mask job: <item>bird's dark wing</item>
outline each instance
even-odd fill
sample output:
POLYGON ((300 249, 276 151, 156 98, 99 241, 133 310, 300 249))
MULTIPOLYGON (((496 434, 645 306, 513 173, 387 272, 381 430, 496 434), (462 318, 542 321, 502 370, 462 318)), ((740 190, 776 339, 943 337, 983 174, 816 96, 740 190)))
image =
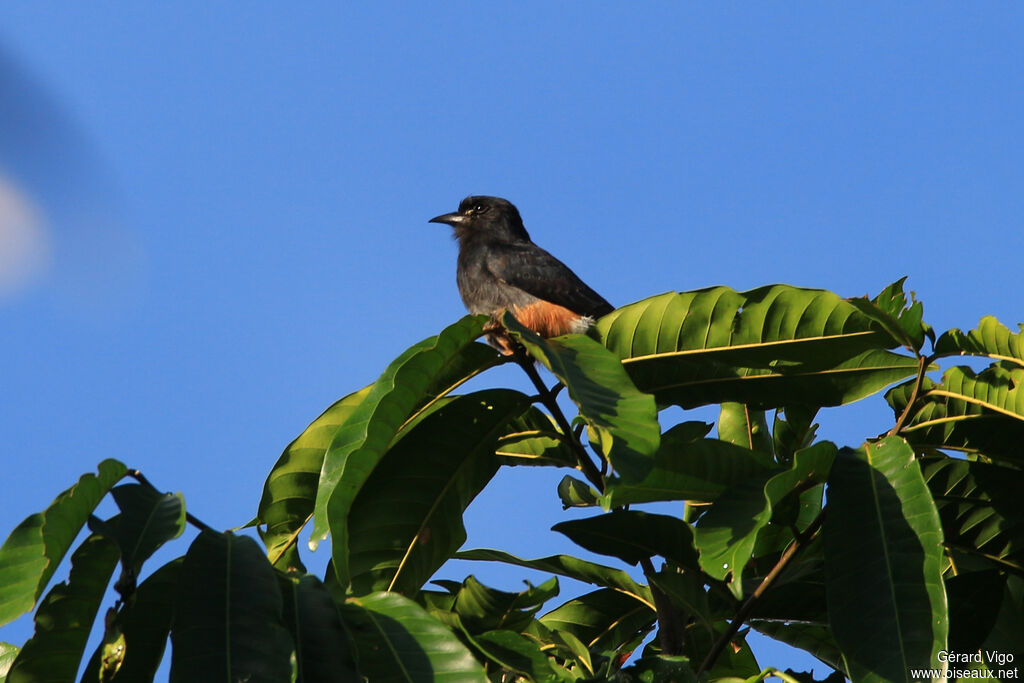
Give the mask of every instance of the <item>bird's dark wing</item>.
POLYGON ((487 267, 497 277, 508 284, 518 288, 537 298, 562 306, 578 314, 597 318, 614 310, 609 303, 581 280, 572 270, 546 251, 531 243, 522 245, 494 245, 487 258, 487 267))

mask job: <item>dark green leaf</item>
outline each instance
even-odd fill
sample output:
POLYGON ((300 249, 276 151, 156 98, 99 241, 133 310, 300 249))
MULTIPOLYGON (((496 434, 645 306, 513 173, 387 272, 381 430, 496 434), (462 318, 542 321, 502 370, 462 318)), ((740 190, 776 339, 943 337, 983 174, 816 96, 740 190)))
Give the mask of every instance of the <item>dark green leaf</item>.
MULTIPOLYGON (((333 557, 335 570, 347 565, 352 588, 358 595, 385 589, 412 596, 467 539, 461 514, 497 472, 499 464, 494 454, 500 437, 523 430, 520 418, 530 406, 530 397, 512 390, 493 389, 457 397, 422 420, 385 454, 360 490, 346 508, 348 491, 339 490, 341 512, 336 517, 334 499, 329 505, 334 550, 333 557)), ((344 577, 338 572, 339 583, 344 586, 344 577)))
POLYGON ((482 561, 495 561, 555 574, 598 586, 612 588, 629 594, 646 602, 653 610, 653 604, 649 589, 636 583, 626 572, 602 565, 566 555, 558 555, 535 559, 522 559, 499 550, 487 549, 473 549, 456 553, 454 557, 458 559, 482 561))
POLYGON ((693 567, 697 565, 696 553, 693 548, 693 536, 689 525, 676 517, 633 510, 616 510, 608 514, 556 524, 552 529, 564 534, 580 546, 599 554, 616 557, 629 564, 635 565, 642 560, 658 555, 684 566, 693 567))
POLYGON ((593 507, 600 504, 600 494, 588 484, 566 474, 558 485, 557 491, 564 510, 573 507, 593 507))
POLYGON ((290 635, 283 625, 283 601, 275 572, 255 541, 247 537, 203 531, 192 544, 181 567, 176 612, 171 637, 173 647, 170 679, 172 683, 218 681, 232 683, 239 681, 277 683, 291 679, 290 657, 293 647, 290 635))
POLYGON ((775 413, 773 428, 773 446, 777 459, 781 462, 791 462, 794 452, 808 446, 813 442, 818 425, 813 422, 817 409, 797 404, 781 408, 775 413))
POLYGON ((827 595, 831 630, 844 655, 850 676, 857 681, 910 681, 910 668, 932 668, 938 651, 945 646, 948 627, 946 597, 941 575, 943 537, 939 517, 912 448, 899 437, 890 437, 854 450, 846 449, 838 456, 830 474, 824 533, 827 595))
POLYGON ((650 606, 634 597, 612 589, 600 589, 567 602, 541 617, 540 622, 548 628, 562 632, 567 632, 579 639, 588 649, 612 653, 618 652, 623 644, 631 642, 637 636, 648 632, 655 625, 656 615, 650 606))
POLYGON ((768 456, 716 439, 701 439, 709 426, 699 422, 684 422, 667 431, 655 456, 652 471, 642 482, 631 483, 615 480, 609 483, 601 503, 608 508, 637 503, 679 500, 698 502, 714 501, 727 490, 754 476, 765 476, 770 470, 768 456))
POLYGON ((310 574, 299 577, 279 575, 284 599, 284 619, 294 643, 297 666, 297 683, 361 683, 363 679, 356 670, 353 648, 342 622, 336 605, 330 594, 319 580, 310 574))
POLYGON ((577 464, 576 457, 572 449, 568 446, 549 415, 534 407, 522 416, 523 430, 503 436, 499 441, 496 453, 501 464, 513 466, 550 466, 576 468, 577 464))
POLYGON ((640 683, 696 683, 697 679, 688 658, 680 656, 656 655, 649 655, 638 660, 630 667, 623 672, 632 677, 628 680, 634 680, 640 683))
POLYGON ((452 610, 458 615, 467 632, 474 634, 496 629, 508 629, 519 631, 532 621, 533 617, 545 602, 559 594, 558 580, 553 578, 538 586, 530 586, 524 591, 516 593, 501 591, 484 585, 470 575, 457 590, 452 610))
POLYGON ((524 345, 532 356, 541 362, 566 385, 571 398, 590 427, 596 431, 604 455, 622 478, 632 481, 642 479, 651 469, 652 457, 658 446, 661 432, 654 398, 636 389, 617 358, 594 340, 582 335, 570 335, 554 340, 546 340, 519 324, 511 314, 506 314, 502 322, 512 335, 524 345))
POLYGON ((98 475, 84 474, 76 484, 59 495, 44 512, 31 515, 15 528, 0 549, 0 625, 6 624, 31 609, 45 588, 61 560, 96 507, 112 486, 126 474, 127 468, 117 460, 108 459, 99 464, 98 475))
POLYGON ((353 637, 357 648, 360 671, 372 683, 433 683, 440 680, 449 683, 488 683, 483 669, 470 652, 451 631, 414 602, 396 593, 378 593, 349 599, 341 608, 343 620, 353 637))
POLYGON ((956 652, 975 652, 979 650, 994 627, 1003 601, 1006 578, 999 570, 992 569, 983 571, 966 573, 951 577, 946 583, 946 588, 949 606, 949 650, 956 652))
POLYGON ((758 631, 774 639, 805 651, 812 655, 834 669, 842 670, 842 654, 831 635, 827 627, 814 624, 806 624, 798 622, 788 623, 776 621, 759 622, 755 621, 751 624, 758 631))
POLYGON ((723 286, 692 292, 663 294, 619 309, 601 319, 595 327, 607 347, 620 357, 638 388, 654 393, 660 403, 674 403, 686 408, 731 401, 767 408, 802 403, 814 405, 838 405, 854 401, 916 372, 917 360, 882 350, 902 344, 880 324, 831 292, 773 285, 740 294, 723 286))
POLYGON ((489 659, 507 671, 511 671, 537 681, 548 681, 553 679, 553 672, 548 659, 535 641, 518 633, 507 630, 495 630, 473 636, 466 635, 470 642, 489 659))
POLYGON ((24 646, 11 667, 7 677, 7 683, 58 683, 75 680, 93 623, 118 559, 118 549, 111 540, 94 535, 87 538, 73 553, 71 572, 67 582, 55 585, 43 600, 35 616, 35 633, 24 646))
MULTIPOLYGON (((347 547, 349 539, 345 537, 349 507, 384 454, 406 426, 422 415, 438 398, 482 368, 466 372, 466 354, 478 359, 474 339, 480 335, 486 318, 482 316, 466 316, 437 335, 411 347, 388 366, 367 395, 337 430, 325 455, 318 486, 313 516, 314 526, 309 544, 313 550, 331 532, 333 536, 333 565, 343 587, 349 582, 348 554, 347 547), (459 368, 458 377, 451 377, 454 368, 459 368), (328 520, 328 504, 331 508, 328 520)), ((487 362, 489 366, 498 362, 496 353, 487 362)))
POLYGON ((122 513, 105 522, 93 521, 89 527, 115 541, 121 550, 122 564, 132 575, 137 575, 144 561, 164 543, 181 535, 186 523, 186 512, 183 494, 160 493, 141 484, 125 484, 112 489, 111 494, 122 513))

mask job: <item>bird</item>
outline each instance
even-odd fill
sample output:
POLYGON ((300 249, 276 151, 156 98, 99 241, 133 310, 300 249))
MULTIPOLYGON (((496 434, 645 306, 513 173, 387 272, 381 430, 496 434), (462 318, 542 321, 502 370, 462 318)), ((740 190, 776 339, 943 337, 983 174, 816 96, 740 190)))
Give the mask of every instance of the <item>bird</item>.
POLYGON ((434 217, 428 222, 446 224, 452 227, 459 246, 457 265, 457 285, 464 304, 471 314, 489 314, 492 320, 485 327, 489 342, 505 355, 513 354, 514 345, 499 322, 505 310, 509 311, 521 324, 546 338, 569 333, 585 333, 596 319, 614 310, 613 306, 586 284, 567 266, 531 240, 517 208, 506 199, 489 196, 469 196, 461 202, 457 211, 434 217))

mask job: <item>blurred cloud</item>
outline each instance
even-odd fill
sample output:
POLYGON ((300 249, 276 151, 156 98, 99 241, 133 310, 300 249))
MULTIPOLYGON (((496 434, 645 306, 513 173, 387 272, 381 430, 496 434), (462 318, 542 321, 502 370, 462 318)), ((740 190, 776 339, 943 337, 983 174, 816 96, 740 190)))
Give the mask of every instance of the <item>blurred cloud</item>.
POLYGON ((0 47, 0 190, 0 303, 10 300, 37 285, 50 286, 62 308, 90 316, 112 312, 139 296, 143 259, 137 233, 124 224, 110 177, 81 127, 44 85, 2 47, 0 47))
POLYGON ((49 266, 51 259, 50 237, 43 223, 41 214, 28 197, 0 172, 0 300, 8 298, 27 288, 39 279, 49 266))

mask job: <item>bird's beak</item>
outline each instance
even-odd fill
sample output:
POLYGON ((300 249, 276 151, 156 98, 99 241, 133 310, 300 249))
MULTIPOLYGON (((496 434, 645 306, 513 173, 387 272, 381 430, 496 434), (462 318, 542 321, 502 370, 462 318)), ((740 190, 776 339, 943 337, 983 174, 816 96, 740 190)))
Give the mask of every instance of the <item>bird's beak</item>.
POLYGON ((467 217, 461 213, 455 212, 456 213, 451 213, 440 215, 429 220, 428 222, 435 223, 440 223, 447 224, 454 227, 463 223, 466 221, 467 217))

